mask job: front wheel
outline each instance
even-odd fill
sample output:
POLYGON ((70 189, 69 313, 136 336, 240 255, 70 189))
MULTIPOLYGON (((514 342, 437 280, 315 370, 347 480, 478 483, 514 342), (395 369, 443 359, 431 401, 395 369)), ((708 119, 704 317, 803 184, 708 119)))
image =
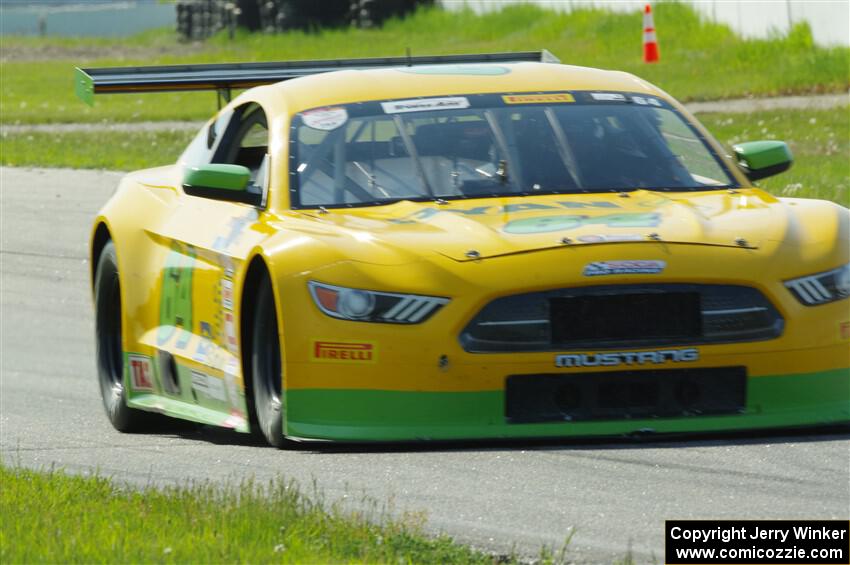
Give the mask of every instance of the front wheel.
POLYGON ((282 385, 283 381, 278 323, 273 292, 270 282, 264 278, 260 284, 255 303, 251 359, 254 405, 260 432, 271 445, 280 448, 287 444, 283 435, 283 418, 282 385))
POLYGON ((118 430, 124 432, 142 431, 148 424, 151 415, 143 411, 133 409, 127 406, 127 394, 124 384, 124 355, 122 337, 121 291, 115 245, 110 241, 104 247, 99 258, 94 282, 97 361, 98 377, 104 407, 111 424, 118 430))

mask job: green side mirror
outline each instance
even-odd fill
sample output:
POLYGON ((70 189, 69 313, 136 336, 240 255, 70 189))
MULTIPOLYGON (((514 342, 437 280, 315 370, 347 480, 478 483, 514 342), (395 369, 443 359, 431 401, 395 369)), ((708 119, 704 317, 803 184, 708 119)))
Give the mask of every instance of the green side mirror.
POLYGON ((235 191, 245 191, 250 178, 250 170, 242 165, 222 164, 208 164, 195 167, 188 167, 185 172, 183 182, 184 186, 235 191))
POLYGON ((788 170, 792 165, 793 157, 789 148, 784 141, 755 141, 737 144, 733 148, 739 166, 750 180, 753 181, 775 175, 788 170))
POLYGON ((247 190, 251 174, 248 168, 240 165, 226 164, 207 164, 198 166, 186 168, 183 179, 183 190, 189 195, 215 199, 256 204, 260 196, 247 190))

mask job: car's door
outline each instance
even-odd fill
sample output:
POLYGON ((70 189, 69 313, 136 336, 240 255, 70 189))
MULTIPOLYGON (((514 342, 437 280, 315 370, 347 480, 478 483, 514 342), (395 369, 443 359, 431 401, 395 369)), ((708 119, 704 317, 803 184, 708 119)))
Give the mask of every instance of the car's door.
POLYGON ((158 293, 159 318, 155 330, 148 333, 148 343, 158 350, 158 374, 161 393, 171 399, 204 409, 232 415, 234 428, 244 425, 245 406, 239 359, 238 312, 234 297, 234 277, 251 249, 269 233, 259 222, 268 192, 268 142, 267 119, 262 107, 249 102, 223 114, 191 144, 181 159, 184 168, 202 167, 211 163, 243 165, 252 173, 247 191, 255 195, 253 203, 238 202, 212 194, 192 195, 182 191, 174 208, 160 226, 155 238, 161 249, 157 255, 164 258, 159 274, 158 293))

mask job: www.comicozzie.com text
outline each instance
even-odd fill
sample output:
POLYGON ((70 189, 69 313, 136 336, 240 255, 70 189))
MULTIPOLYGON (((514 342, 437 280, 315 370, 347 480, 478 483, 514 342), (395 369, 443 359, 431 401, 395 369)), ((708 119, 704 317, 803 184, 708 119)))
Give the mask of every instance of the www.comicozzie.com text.
POLYGON ((676 526, 670 530, 670 537, 677 540, 682 539, 697 542, 714 542, 719 541, 726 543, 732 540, 777 540, 785 543, 792 534, 794 540, 841 540, 846 539, 847 530, 824 527, 820 528, 815 528, 808 526, 765 528, 757 526, 719 527, 708 529, 693 529, 676 526))

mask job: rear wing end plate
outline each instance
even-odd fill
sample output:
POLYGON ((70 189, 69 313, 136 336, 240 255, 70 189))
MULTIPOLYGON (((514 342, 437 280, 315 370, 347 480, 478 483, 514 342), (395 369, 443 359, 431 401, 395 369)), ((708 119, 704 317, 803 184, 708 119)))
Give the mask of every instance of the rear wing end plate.
POLYGON ((449 65, 454 64, 528 62, 560 63, 559 59, 545 49, 538 51, 461 55, 409 56, 375 58, 239 63, 97 68, 75 68, 75 91, 78 97, 86 103, 92 106, 96 94, 215 90, 229 100, 231 89, 241 89, 283 81, 304 76, 340 70, 361 70, 385 67, 398 67, 420 65, 449 65))

